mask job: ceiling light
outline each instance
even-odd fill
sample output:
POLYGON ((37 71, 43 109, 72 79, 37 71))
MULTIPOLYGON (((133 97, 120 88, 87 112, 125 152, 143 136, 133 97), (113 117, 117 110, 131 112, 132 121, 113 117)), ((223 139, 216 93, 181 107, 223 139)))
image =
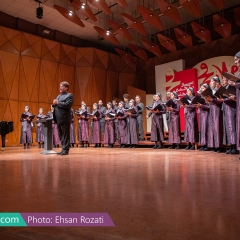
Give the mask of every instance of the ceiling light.
POLYGON ((82 5, 81 8, 84 9, 85 7, 86 6, 82 5))
POLYGON ((106 35, 108 35, 109 37, 110 32, 108 31, 107 30, 106 35))
POLYGON ((223 27, 224 25, 224 23, 223 23, 219 26, 223 27))
POLYGON ((201 33, 205 32, 203 31, 205 30, 201 30, 201 33))
POLYGON ((152 49, 154 46, 155 45, 151 45, 152 49))
POLYGON ((169 43, 169 40, 165 41, 168 43, 169 43))
POLYGON ((122 30, 122 27, 120 27, 120 30, 122 30))
POLYGON ((138 49, 139 52, 142 50, 138 49))
POLYGON ((169 5, 167 8, 168 10, 172 8, 170 7, 169 5))
POLYGON ((183 35, 183 38, 186 38, 186 35, 183 35))
POLYGON ((126 53, 125 55, 127 56, 129 54, 126 53))
POLYGON ((73 12, 71 11, 69 11, 69 16, 72 16, 73 14, 73 12))
POLYGON ((134 21, 132 22, 136 24, 138 22, 134 21))
POLYGON ((152 14, 148 15, 151 17, 154 15, 152 14))

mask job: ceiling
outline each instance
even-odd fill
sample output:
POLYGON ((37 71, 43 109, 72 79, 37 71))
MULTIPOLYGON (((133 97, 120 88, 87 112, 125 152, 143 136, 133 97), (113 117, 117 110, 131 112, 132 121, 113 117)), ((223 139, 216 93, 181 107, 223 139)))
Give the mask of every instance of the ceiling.
MULTIPOLYGON (((75 12, 83 22, 85 26, 84 28, 81 27, 63 17, 53 6, 55 4, 70 10, 75 11, 71 5, 69 0, 40 0, 44 3, 42 4, 44 12, 42 19, 36 18, 36 9, 39 4, 33 0, 0 0, 0 11, 4 12, 15 17, 23 19, 36 24, 40 24, 49 28, 56 30, 85 39, 110 47, 115 47, 125 48, 129 43, 143 47, 141 41, 142 40, 151 40, 151 35, 161 32, 144 21, 143 25, 147 32, 147 36, 143 36, 134 30, 129 28, 128 29, 133 39, 131 42, 123 38, 118 34, 115 35, 121 46, 117 46, 105 40, 101 41, 98 40, 98 34, 93 27, 98 26, 107 30, 109 29, 107 22, 108 18, 118 23, 124 24, 124 20, 120 14, 124 12, 142 21, 143 19, 137 9, 137 5, 142 5, 158 13, 165 31, 178 25, 165 16, 160 11, 156 0, 126 0, 128 6, 124 8, 117 4, 117 0, 106 0, 106 1, 112 12, 112 14, 110 15, 105 14, 85 0, 81 0, 91 8, 92 12, 96 15, 97 21, 95 22, 83 16, 83 15, 76 11, 75 12)), ((202 17, 215 13, 219 13, 217 8, 207 0, 199 0, 202 17)), ((182 26, 185 22, 189 22, 198 19, 190 14, 183 8, 182 8, 177 0, 167 0, 177 6, 180 14, 182 26)), ((224 0, 224 9, 239 5, 239 0, 224 0)))

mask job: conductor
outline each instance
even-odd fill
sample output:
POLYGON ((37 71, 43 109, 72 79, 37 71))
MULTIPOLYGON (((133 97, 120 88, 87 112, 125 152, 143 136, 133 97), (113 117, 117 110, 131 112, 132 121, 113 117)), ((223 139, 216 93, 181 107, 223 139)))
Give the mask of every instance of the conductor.
POLYGON ((68 155, 70 143, 70 134, 71 114, 71 108, 73 104, 74 98, 73 94, 68 92, 69 88, 69 83, 65 81, 60 83, 60 95, 57 96, 57 98, 53 100, 53 105, 52 105, 54 109, 53 113, 53 117, 54 121, 57 125, 57 127, 62 146, 62 150, 59 154, 64 155, 68 155))

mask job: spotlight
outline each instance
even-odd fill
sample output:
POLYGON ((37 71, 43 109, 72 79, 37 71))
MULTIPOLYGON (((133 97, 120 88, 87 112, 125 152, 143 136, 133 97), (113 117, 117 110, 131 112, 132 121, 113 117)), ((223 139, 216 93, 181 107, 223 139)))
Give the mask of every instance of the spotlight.
POLYGON ((39 6, 36 10, 36 17, 39 19, 43 18, 43 7, 41 7, 39 6))
POLYGON ((134 21, 132 22, 136 24, 138 22, 134 21))
POLYGON ((50 31, 45 29, 45 31, 44 29, 42 33, 44 34, 42 35, 48 34, 46 35, 50 34, 50 31))
POLYGON ((151 17, 154 15, 152 14, 148 15, 151 17))
POLYGON ((83 3, 81 7, 83 10, 85 7, 85 3, 83 3))
POLYGON ((110 32, 108 31, 107 30, 106 35, 108 35, 109 37, 110 32))
POLYGON ((224 25, 224 23, 223 23, 219 26, 223 27, 224 25))
POLYGON ((69 16, 72 16, 73 14, 73 12, 71 11, 69 11, 69 16))
POLYGON ((171 8, 172 7, 168 6, 167 9, 170 10, 171 8))
POLYGON ((152 49, 154 46, 155 45, 151 45, 152 49))
POLYGON ((205 30, 201 30, 201 33, 205 32, 203 31, 205 30))
POLYGON ((185 36, 187 35, 183 35, 183 38, 187 37, 185 36))

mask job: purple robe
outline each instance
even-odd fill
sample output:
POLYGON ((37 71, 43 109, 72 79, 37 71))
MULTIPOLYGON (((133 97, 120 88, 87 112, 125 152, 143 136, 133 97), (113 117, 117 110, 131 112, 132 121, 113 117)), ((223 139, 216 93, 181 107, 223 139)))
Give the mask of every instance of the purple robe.
POLYGON ((120 112, 124 113, 124 116, 118 119, 118 123, 117 121, 118 126, 117 128, 118 132, 117 137, 118 135, 118 143, 123 145, 128 144, 127 126, 127 124, 126 117, 127 119, 126 112, 124 110, 119 108, 117 111, 117 113, 120 112))
MULTIPOLYGON (((92 119, 91 128, 91 132, 90 143, 95 144, 99 144, 101 143, 100 130, 100 120, 102 116, 101 117, 101 113, 100 116, 96 119, 98 120, 92 119)), ((93 110, 92 114, 96 113, 94 112, 99 110, 97 110, 93 110)))
POLYGON ((198 109, 200 114, 200 144, 203 145, 207 145, 208 137, 208 121, 209 111, 210 109, 209 104, 206 103, 201 105, 201 108, 198 109))
POLYGON ((61 141, 59 137, 58 131, 57 124, 54 123, 53 132, 53 144, 54 146, 61 145, 61 141))
POLYGON ((236 144, 236 101, 234 101, 228 98, 225 98, 222 106, 223 112, 223 144, 225 145, 229 144, 234 145, 236 144))
MULTIPOLYGON (((37 124, 36 135, 36 142, 44 142, 44 125, 43 123, 39 123, 37 124)), ((37 117, 37 119, 45 117, 45 115, 43 114, 38 114, 37 117)))
POLYGON ((71 119, 72 119, 70 127, 70 144, 75 144, 76 142, 75 128, 74 123, 75 118, 74 117, 74 112, 72 108, 71 111, 71 119))
MULTIPOLYGON (((88 115, 84 118, 79 118, 78 123, 78 141, 81 142, 85 142, 83 141, 87 142, 89 141, 88 132, 88 125, 89 115, 88 115)), ((80 114, 85 111, 83 111, 81 108, 79 110, 80 114)))
MULTIPOLYGON (((236 115, 237 113, 236 118, 236 141, 237 149, 240 150, 240 82, 236 82, 235 86, 236 90, 236 115)), ((238 74, 238 78, 240 78, 240 71, 238 74)))
MULTIPOLYGON (((137 123, 137 119, 138 113, 134 114, 130 114, 132 115, 127 117, 128 119, 128 133, 127 131, 128 137, 128 144, 133 145, 131 144, 137 145, 138 143, 138 134, 137 123)), ((133 107, 129 107, 131 108, 129 109, 134 108, 136 112, 138 112, 138 108, 135 106, 133 107)))
MULTIPOLYGON (((30 121, 26 120, 21 117, 20 120, 22 122, 22 126, 20 140, 20 144, 32 143, 32 123, 30 119, 30 121)), ((32 115, 32 114, 28 112, 24 112, 24 114, 28 115, 32 115)))
MULTIPOLYGON (((193 143, 198 142, 198 137, 199 139, 198 132, 198 127, 197 118, 196 107, 194 107, 194 106, 190 104, 186 107, 188 108, 184 108, 185 122, 184 140, 186 142, 193 143)), ((193 96, 189 98, 192 100, 195 97, 193 96)))
MULTIPOLYGON (((114 142, 114 121, 115 119, 113 118, 109 120, 105 120, 105 124, 104 137, 104 144, 114 144, 115 140, 114 142)), ((107 109, 106 112, 106 114, 110 113, 114 113, 116 112, 112 109, 107 109)))
POLYGON ((172 143, 179 144, 181 143, 180 120, 180 115, 179 117, 180 106, 179 102, 176 100, 174 100, 174 102, 176 105, 173 109, 173 110, 168 113, 168 140, 169 144, 174 144, 172 143))
MULTIPOLYGON (((54 121, 52 121, 52 141, 54 146, 60 145, 61 143, 58 133, 57 124, 54 123, 54 121)), ((51 111, 49 111, 47 115, 50 117, 48 118, 53 118, 53 112, 51 111)))
POLYGON ((151 141, 157 142, 158 141, 164 141, 164 131, 163 116, 166 112, 166 108, 165 107, 161 101, 155 101, 152 107, 154 108, 159 104, 161 104, 163 108, 163 110, 157 113, 152 113, 148 115, 152 115, 151 135, 151 141))
POLYGON ((222 110, 221 112, 222 103, 217 100, 213 99, 213 100, 209 105, 210 107, 208 121, 208 147, 211 148, 219 148, 221 143, 222 143, 222 129, 223 131, 222 124, 222 110))

